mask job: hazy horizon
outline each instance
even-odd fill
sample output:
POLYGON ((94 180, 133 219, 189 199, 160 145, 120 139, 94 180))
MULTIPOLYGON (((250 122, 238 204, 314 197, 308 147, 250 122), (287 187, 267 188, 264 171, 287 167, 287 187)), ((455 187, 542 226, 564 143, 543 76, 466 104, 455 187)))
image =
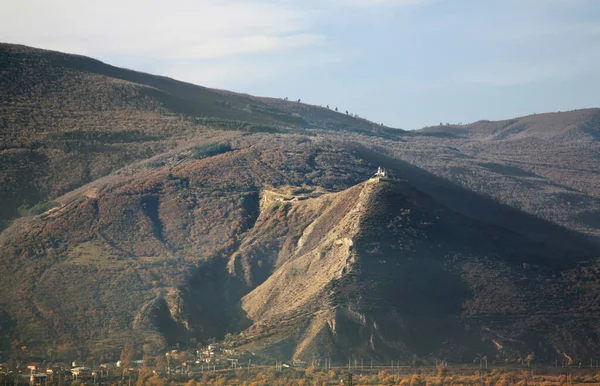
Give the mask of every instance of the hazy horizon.
POLYGON ((165 76, 205 86, 270 97, 283 97, 352 112, 376 122, 405 129, 415 129, 440 122, 465 123, 483 119, 495 120, 545 112, 560 111, 599 106, 600 65, 600 3, 589 0, 468 1, 444 0, 349 0, 307 1, 300 4, 286 0, 228 1, 180 1, 167 5, 158 1, 118 1, 91 2, 82 7, 72 0, 49 3, 39 0, 28 0, 5 5, 0 21, 0 36, 3 41, 90 56, 114 65, 165 76))

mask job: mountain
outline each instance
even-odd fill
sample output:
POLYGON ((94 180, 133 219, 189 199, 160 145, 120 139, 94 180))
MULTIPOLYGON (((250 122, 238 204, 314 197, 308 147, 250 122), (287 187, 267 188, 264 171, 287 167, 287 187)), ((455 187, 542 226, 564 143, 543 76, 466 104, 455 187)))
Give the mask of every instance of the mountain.
POLYGON ((315 128, 336 131, 346 131, 395 136, 403 132, 376 125, 365 120, 324 108, 270 98, 260 98, 197 86, 169 79, 114 67, 90 58, 0 43, 0 104, 1 108, 0 161, 4 166, 0 173, 0 200, 7 203, 0 208, 0 230, 11 219, 19 215, 18 208, 28 209, 119 169, 158 154, 163 154, 188 141, 211 143, 231 135, 231 131, 253 133, 262 132, 303 133, 315 128))
POLYGON ((511 140, 530 138, 567 141, 572 140, 600 139, 600 109, 584 109, 569 112, 538 114, 520 118, 494 122, 490 121, 480 121, 466 125, 444 125, 429 127, 420 130, 424 133, 437 134, 469 138, 475 138, 488 141, 511 140))
POLYGON ((113 358, 128 344, 140 354, 153 355, 175 346, 190 348, 217 338, 266 357, 303 359, 328 356, 340 363, 356 357, 432 361, 439 358, 466 363, 484 355, 504 363, 534 353, 537 359, 551 361, 558 356, 583 360, 599 350, 600 316, 600 152, 598 110, 538 115, 507 122, 478 123, 405 132, 316 106, 214 90, 114 67, 83 57, 5 44, 0 46, 0 93, 2 124, 0 132, 0 213, 5 225, 0 234, 0 350, 43 356, 113 358), (371 179, 378 166, 386 168, 392 177, 371 179))
MULTIPOLYGON (((276 355, 305 359, 315 356, 332 358, 343 363, 350 352, 353 357, 374 357, 379 360, 395 358, 410 361, 413 356, 430 359, 441 357, 464 363, 483 353, 491 357, 515 357, 531 348, 530 342, 535 342, 538 357, 552 358, 558 350, 570 353, 576 349, 567 340, 557 339, 574 319, 585 320, 579 308, 590 306, 575 294, 561 292, 552 282, 552 275, 558 271, 574 269, 578 263, 570 258, 573 252, 534 242, 512 232, 467 218, 450 210, 416 189, 406 180, 372 179, 344 191, 292 203, 285 209, 289 218, 316 206, 320 213, 300 236, 287 234, 297 245, 290 257, 280 254, 274 272, 260 285, 242 298, 242 307, 254 325, 241 334, 251 348, 265 347, 276 355)), ((588 347, 578 346, 577 351, 595 351, 598 331, 595 322, 572 325, 573 331, 587 331, 588 347)), ((246 252, 240 255, 234 255, 229 265, 244 267, 239 261, 246 252)), ((578 255, 583 261, 592 256, 578 251, 578 255)))

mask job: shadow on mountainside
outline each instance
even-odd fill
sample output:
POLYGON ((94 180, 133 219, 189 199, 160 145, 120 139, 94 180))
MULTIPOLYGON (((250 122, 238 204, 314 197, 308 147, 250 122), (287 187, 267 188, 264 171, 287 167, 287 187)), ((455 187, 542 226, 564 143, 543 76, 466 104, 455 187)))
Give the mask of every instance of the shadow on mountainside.
POLYGON ((600 253, 600 242, 582 234, 572 231, 553 223, 504 204, 487 197, 461 187, 409 163, 377 152, 366 148, 361 145, 355 145, 353 151, 360 157, 375 165, 381 165, 389 168, 397 178, 406 179, 411 185, 427 194, 450 209, 469 218, 490 224, 522 235, 535 242, 546 245, 555 251, 555 262, 565 268, 582 261, 597 257, 600 253))

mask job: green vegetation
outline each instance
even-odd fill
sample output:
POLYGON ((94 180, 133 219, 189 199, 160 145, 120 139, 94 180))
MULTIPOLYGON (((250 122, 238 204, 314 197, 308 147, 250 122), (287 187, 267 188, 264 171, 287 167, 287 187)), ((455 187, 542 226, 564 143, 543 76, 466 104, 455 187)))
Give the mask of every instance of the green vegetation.
POLYGON ((212 143, 210 144, 200 145, 195 147, 191 149, 191 154, 192 158, 199 159, 205 158, 228 152, 233 150, 229 144, 217 143, 212 143))
POLYGON ((30 207, 24 205, 18 208, 19 214, 22 216, 33 216, 38 215, 58 206, 60 205, 56 202, 51 201, 49 202, 40 202, 30 207))

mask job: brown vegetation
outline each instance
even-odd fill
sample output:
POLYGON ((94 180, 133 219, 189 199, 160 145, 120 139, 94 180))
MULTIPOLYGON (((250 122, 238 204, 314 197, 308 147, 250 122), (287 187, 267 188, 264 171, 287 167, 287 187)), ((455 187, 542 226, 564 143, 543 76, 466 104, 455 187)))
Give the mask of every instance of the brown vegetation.
MULTIPOLYGON (((26 348, 35 356, 59 345, 84 356, 117 358, 126 346, 139 355, 153 355, 170 346, 190 346, 229 334, 233 344, 274 357, 308 358, 312 356, 402 358, 427 362, 441 357, 465 361, 484 355, 497 362, 513 362, 532 353, 541 360, 553 360, 557 354, 584 360, 599 349, 600 253, 591 238, 600 236, 598 110, 592 110, 457 127, 430 128, 413 134, 393 130, 323 108, 202 88, 168 79, 115 68, 90 59, 10 45, 1 45, 0 112, 0 261, 0 350, 26 348), (364 183, 379 166, 387 167, 400 182, 364 183)), ((422 382, 408 377, 405 384, 422 382)))

